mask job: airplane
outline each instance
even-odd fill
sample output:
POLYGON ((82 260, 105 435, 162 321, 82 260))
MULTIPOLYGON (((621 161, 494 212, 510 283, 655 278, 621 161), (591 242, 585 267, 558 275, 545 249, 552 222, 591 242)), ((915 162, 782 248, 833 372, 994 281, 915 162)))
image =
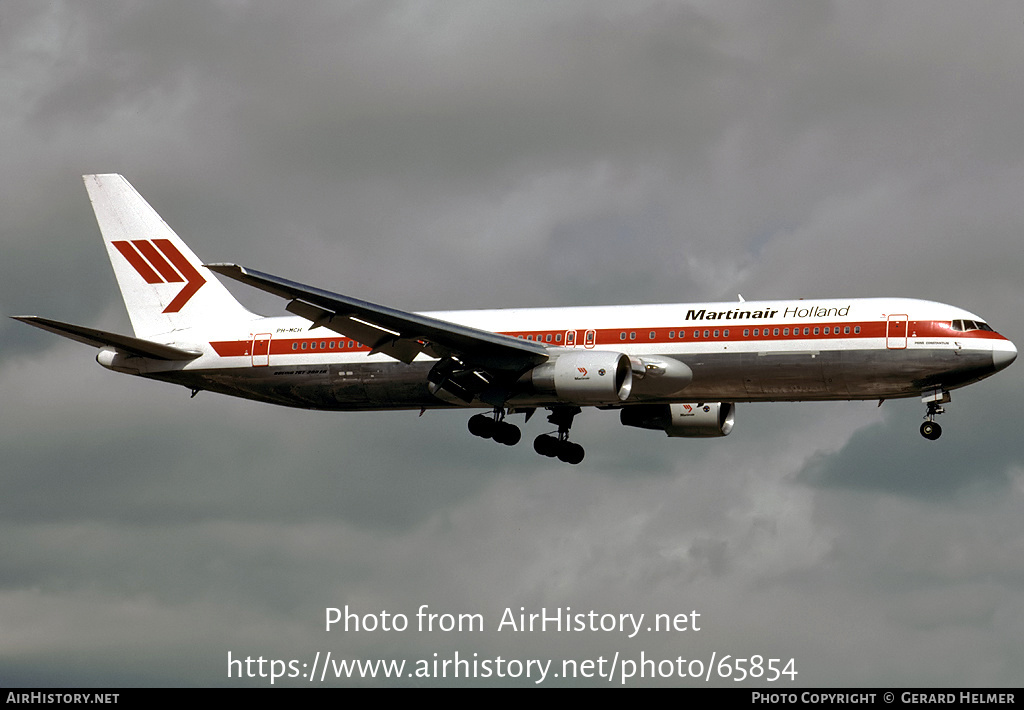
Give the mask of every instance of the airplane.
POLYGON ((973 313, 941 303, 901 298, 748 301, 649 305, 481 310, 412 313, 323 290, 235 264, 204 264, 122 175, 84 175, 86 187, 135 334, 131 337, 36 316, 11 316, 17 320, 97 348, 97 362, 110 370, 185 386, 192 394, 208 391, 291 407, 327 410, 485 409, 467 420, 471 434, 511 446, 521 441, 521 429, 507 418, 544 409, 555 429, 535 437, 535 452, 571 464, 581 463, 586 452, 568 436, 574 419, 585 407, 619 410, 620 424, 663 432, 670 437, 720 437, 733 431, 737 402, 855 400, 920 397, 927 410, 919 432, 928 440, 938 439, 942 431, 935 418, 951 400, 950 391, 981 380, 1007 367, 1016 357, 1016 346, 973 313), (218 274, 284 298, 289 316, 260 316, 244 308, 221 283, 218 274))

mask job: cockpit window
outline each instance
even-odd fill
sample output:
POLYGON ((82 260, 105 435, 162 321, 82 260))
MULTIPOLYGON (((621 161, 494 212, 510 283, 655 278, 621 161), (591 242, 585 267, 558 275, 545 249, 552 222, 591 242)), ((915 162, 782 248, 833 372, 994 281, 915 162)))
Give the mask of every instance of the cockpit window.
POLYGON ((986 331, 993 331, 993 329, 986 323, 978 321, 962 319, 964 320, 956 320, 952 321, 952 326, 953 330, 958 331, 981 330, 986 331))

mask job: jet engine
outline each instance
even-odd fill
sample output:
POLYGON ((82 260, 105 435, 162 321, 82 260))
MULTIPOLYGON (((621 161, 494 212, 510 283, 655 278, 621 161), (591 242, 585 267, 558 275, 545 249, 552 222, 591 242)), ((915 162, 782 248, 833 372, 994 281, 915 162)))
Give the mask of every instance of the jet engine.
POLYGON ((533 368, 524 378, 536 391, 555 394, 560 398, 578 404, 592 405, 607 404, 617 404, 626 400, 632 390, 633 372, 630 358, 622 353, 590 350, 565 352, 558 354, 550 361, 533 368))
POLYGON ((728 435, 734 426, 735 412, 735 403, 673 403, 669 404, 647 404, 628 406, 620 410, 620 421, 623 425, 656 430, 663 430, 670 437, 708 438, 728 435))

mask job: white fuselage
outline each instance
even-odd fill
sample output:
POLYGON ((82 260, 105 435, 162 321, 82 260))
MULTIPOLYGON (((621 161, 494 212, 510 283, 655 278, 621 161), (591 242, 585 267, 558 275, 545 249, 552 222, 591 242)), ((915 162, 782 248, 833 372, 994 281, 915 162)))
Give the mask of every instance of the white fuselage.
MULTIPOLYGON (((913 396, 930 388, 955 389, 992 374, 1011 362, 1017 351, 1009 340, 988 328, 979 317, 955 307, 929 301, 878 298, 456 311, 424 314, 445 321, 544 343, 555 355, 572 349, 623 353, 639 361, 667 358, 684 363, 692 372, 692 380, 677 392, 638 387, 622 405, 644 402, 880 399, 913 396)), ((204 352, 188 364, 126 357, 107 365, 117 369, 185 385, 292 406, 322 409, 390 409, 443 407, 466 404, 428 392, 424 375, 436 361, 421 354, 409 366, 382 354, 369 354, 370 348, 326 328, 310 329, 310 321, 297 317, 256 318, 177 333, 165 343, 204 352)), ((563 403, 557 396, 524 388, 509 401, 512 406, 551 406, 563 403)))

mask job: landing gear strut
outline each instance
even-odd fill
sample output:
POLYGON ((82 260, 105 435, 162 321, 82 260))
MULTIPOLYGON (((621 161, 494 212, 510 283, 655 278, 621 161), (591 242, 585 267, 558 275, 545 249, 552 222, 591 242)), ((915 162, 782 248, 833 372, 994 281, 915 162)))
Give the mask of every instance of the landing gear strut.
POLYGON ((941 435, 942 431, 941 426, 933 420, 936 416, 945 412, 942 404, 947 403, 951 401, 951 395, 940 387, 937 387, 926 391, 922 394, 922 401, 926 403, 927 409, 925 417, 925 422, 921 424, 920 431, 923 437, 930 440, 937 440, 941 435))
POLYGON ((579 464, 585 456, 585 452, 582 446, 568 440, 569 431, 574 417, 582 411, 579 407, 571 406, 551 407, 551 413, 548 417, 548 421, 558 427, 557 435, 549 434, 543 434, 537 437, 534 442, 534 448, 537 453, 550 457, 555 457, 564 462, 572 464, 579 464))
POLYGON ((496 407, 491 415, 483 414, 477 414, 470 418, 468 424, 469 432, 482 438, 489 438, 499 443, 509 446, 517 444, 521 439, 522 434, 519 427, 504 420, 505 413, 503 408, 496 407))

